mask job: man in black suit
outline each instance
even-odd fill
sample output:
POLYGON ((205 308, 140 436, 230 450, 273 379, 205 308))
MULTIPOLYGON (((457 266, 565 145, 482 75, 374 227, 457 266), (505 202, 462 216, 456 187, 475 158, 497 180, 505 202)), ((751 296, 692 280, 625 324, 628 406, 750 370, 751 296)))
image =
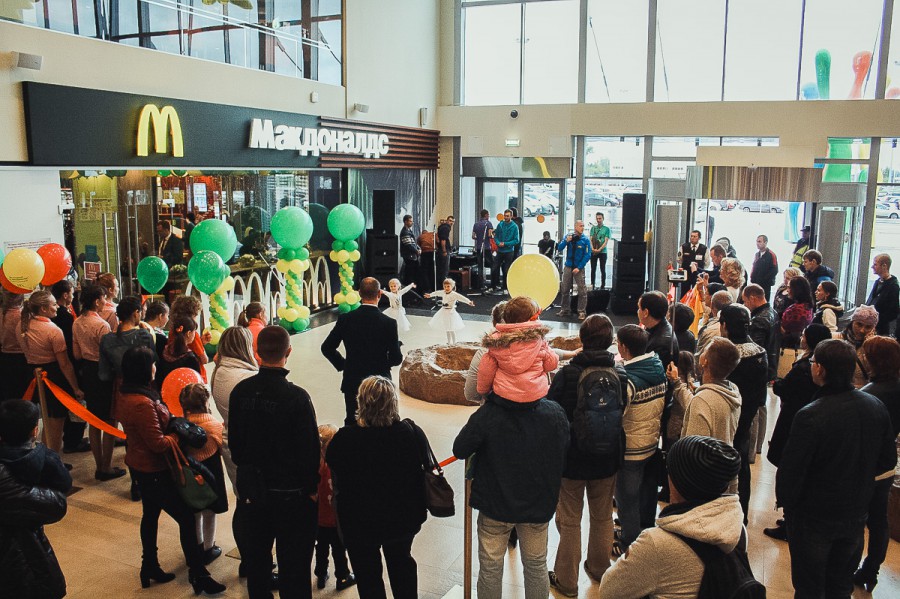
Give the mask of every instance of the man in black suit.
POLYGON ((160 240, 158 248, 158 256, 163 259, 169 268, 182 263, 183 257, 184 245, 182 240, 172 234, 171 227, 171 223, 167 220, 160 220, 157 224, 157 230, 160 240))
POLYGON ((709 264, 709 256, 707 248, 704 244, 700 243, 701 233, 698 229, 690 232, 690 238, 689 242, 682 245, 678 253, 679 264, 680 268, 685 270, 687 274, 687 280, 682 285, 682 295, 691 289, 697 282, 698 274, 707 268, 709 264))
POLYGON ((361 281, 359 291, 362 305, 356 310, 341 315, 321 346, 322 353, 343 376, 341 390, 344 394, 346 411, 345 425, 352 426, 356 425, 357 391, 360 384, 367 376, 380 375, 390 379, 392 366, 399 365, 402 361, 396 321, 378 310, 378 302, 381 296, 380 284, 375 278, 367 277, 361 281), (343 341, 346 358, 336 350, 343 341))

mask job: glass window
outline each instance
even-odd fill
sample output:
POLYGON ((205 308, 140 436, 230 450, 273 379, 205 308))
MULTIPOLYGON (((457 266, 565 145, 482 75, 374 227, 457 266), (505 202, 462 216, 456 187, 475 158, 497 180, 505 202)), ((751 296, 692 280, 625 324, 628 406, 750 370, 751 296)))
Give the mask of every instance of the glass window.
POLYGON ((190 56, 220 62, 226 62, 225 43, 225 33, 220 29, 222 21, 215 18, 209 18, 196 15, 189 20, 191 28, 194 33, 186 35, 186 49, 190 56))
POLYGON ((46 4, 49 17, 49 28, 55 31, 70 33, 74 33, 73 6, 71 0, 46 0, 46 4))
POLYGON ((797 63, 799 56, 802 7, 802 0, 731 0, 728 4, 728 21, 725 66, 724 101, 743 100, 764 101, 769 100, 795 100, 797 93, 797 63))
POLYGON ((520 68, 521 6, 517 5, 506 5, 469 7, 464 10, 465 25, 464 42, 464 105, 475 105, 520 104, 520 68))
POLYGON ((275 72, 280 74, 303 77, 303 63, 302 46, 299 41, 303 32, 302 25, 293 25, 283 26, 278 29, 276 34, 271 36, 274 40, 274 58, 275 72))
POLYGON ((806 2, 806 9, 801 68, 801 95, 806 98, 839 99, 874 98, 876 73, 883 5, 883 0, 857 0, 849 11, 845 5, 822 2, 806 2), (817 81, 817 75, 821 71, 827 74, 817 81), (824 68, 817 68, 817 63, 824 68))
POLYGON ((652 141, 652 154, 654 158, 663 157, 685 157, 696 158, 697 146, 717 146, 721 145, 721 141, 719 137, 654 137, 652 141))
POLYGON ((585 138, 585 177, 634 177, 641 178, 643 171, 643 140, 639 137, 619 137, 615 138, 585 138))
POLYGON ((695 165, 695 161, 691 160, 653 160, 651 164, 651 178, 666 179, 685 179, 687 167, 695 165))
MULTIPOLYGON (((117 21, 111 24, 111 35, 118 36, 133 34, 138 33, 138 1, 131 1, 115 0, 116 4, 116 12, 110 10, 110 16, 117 15, 117 21)), ((127 42, 131 45, 139 45, 135 43, 127 42)), ((119 41, 115 36, 112 41, 119 41)))
POLYGON ((342 60, 341 53, 342 23, 340 19, 318 22, 318 40, 321 45, 318 49, 318 67, 317 80, 323 83, 338 85, 342 85, 342 60))
POLYGON ((827 158, 832 159, 857 160, 861 163, 853 164, 826 164, 823 170, 823 181, 832 182, 866 182, 868 177, 868 160, 870 153, 870 139, 829 138, 827 158))
POLYGON ((648 2, 622 2, 615 0, 590 0, 588 7, 585 102, 644 102, 646 97, 647 34, 648 2))
POLYGON ((78 0, 76 5, 78 25, 78 34, 82 36, 97 37, 97 25, 94 10, 94 4, 93 0, 78 0))
POLYGON ((523 46, 524 78, 524 90, 523 104, 557 104, 577 102, 578 44, 579 3, 575 0, 565 0, 525 4, 525 37, 523 46))
POLYGON ((890 99, 895 99, 900 98, 900 11, 895 4, 893 12, 893 21, 891 31, 891 43, 889 51, 889 57, 887 69, 887 76, 888 84, 885 94, 885 98, 890 99))
POLYGON ((722 94, 722 76, 725 11, 725 3, 720 0, 659 0, 657 22, 655 101, 672 102, 695 101, 720 101, 722 94))

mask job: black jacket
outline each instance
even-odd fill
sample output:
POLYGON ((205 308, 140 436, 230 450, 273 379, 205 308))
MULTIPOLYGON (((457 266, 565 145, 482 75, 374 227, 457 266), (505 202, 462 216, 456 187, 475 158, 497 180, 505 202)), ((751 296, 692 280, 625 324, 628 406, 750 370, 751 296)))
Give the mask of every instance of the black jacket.
POLYGON ((652 328, 648 328, 649 338, 647 351, 656 353, 666 368, 671 361, 676 361, 679 353, 679 347, 678 342, 674 335, 671 325, 667 320, 663 319, 657 325, 652 328))
MULTIPOLYGON (((163 250, 159 257, 163 259, 167 266, 171 268, 176 265, 182 264, 184 248, 184 242, 172 233, 169 237, 163 250)), ((160 244, 163 242, 160 239, 160 244)))
POLYGON ((865 304, 874 306, 879 315, 879 321, 876 327, 876 332, 880 335, 888 335, 890 328, 890 324, 897 318, 900 313, 900 285, 896 276, 891 275, 887 280, 880 280, 875 283, 865 304))
POLYGON ((775 467, 779 466, 795 415, 801 409, 812 402, 819 388, 812 380, 810 358, 804 358, 795 362, 791 369, 782 379, 776 380, 773 386, 773 393, 779 397, 781 401, 780 411, 770 440, 767 458, 775 467))
POLYGON ((737 386, 741 396, 742 401, 738 425, 735 434, 733 445, 736 449, 748 439, 753 419, 761 406, 765 403, 767 396, 768 357, 764 349, 748 339, 744 342, 735 342, 740 354, 741 359, 737 366, 727 378, 737 386))
POLYGON ((288 370, 281 368, 262 367, 257 374, 238 383, 230 394, 228 442, 233 462, 238 466, 237 487, 242 487, 242 477, 256 469, 260 470, 266 489, 300 490, 305 494, 317 493, 321 450, 315 411, 309 396, 305 390, 287 380, 288 370))
POLYGON ((777 258, 771 250, 767 249, 764 253, 757 252, 751 268, 750 281, 766 288, 771 288, 775 283, 779 271, 778 267, 777 258))
POLYGON ((399 365, 403 359, 400 349, 397 328, 397 321, 381 312, 377 306, 363 304, 358 309, 341 315, 332 330, 321 345, 321 350, 323 354, 339 372, 343 372, 341 391, 345 393, 355 392, 363 380, 369 376, 380 375, 390 379, 392 366, 399 365), (344 344, 346 357, 342 356, 337 350, 340 343, 344 344))
POLYGON ((417 533, 426 518, 425 498, 423 493, 424 475, 418 441, 411 428, 401 421, 390 426, 380 427, 343 427, 335 435, 328 447, 326 460, 331 471, 334 485, 336 512, 343 537, 347 545, 362 542, 381 544, 388 540, 417 533))
POLYGON ((483 405, 471 416, 454 441, 453 454, 462 459, 474 456, 473 479, 470 505, 490 518, 503 522, 516 523, 548 523, 556 510, 566 454, 569 443, 569 426, 564 410, 557 404, 545 399, 524 403, 516 403, 491 394, 483 405))
POLYGON ((67 509, 66 496, 64 492, 41 487, 25 485, 17 481, 5 465, 0 463, 0 587, 2 596, 26 599, 54 599, 64 597, 66 593, 66 582, 53 550, 43 530, 43 525, 57 522, 65 516, 67 509))
POLYGON ((814 293, 819 283, 826 280, 833 280, 835 275, 834 271, 830 268, 820 264, 814 271, 805 273, 804 275, 810 285, 811 291, 814 293))
POLYGON ((799 411, 795 417, 776 477, 776 502, 783 507, 786 517, 812 518, 819 521, 848 520, 865 521, 874 488, 875 476, 895 467, 897 459, 895 440, 887 409, 875 396, 851 388, 831 388, 827 386, 820 389, 812 403, 799 411))
MULTIPOLYGON (((627 396, 627 376, 622 366, 616 367, 613 355, 609 351, 582 351, 577 355, 555 375, 546 398, 561 405, 571 426, 574 416, 574 412, 577 402, 577 389, 579 377, 585 368, 595 366, 616 368, 622 390, 623 406, 627 396)), ((622 443, 617 454, 602 458, 589 457, 583 454, 577 446, 573 430, 571 430, 569 446, 562 477, 574 480, 596 480, 610 477, 618 471, 624 456, 625 441, 624 430, 622 432, 622 443)))
POLYGON ((900 434, 900 381, 874 381, 863 387, 861 390, 874 396, 884 403, 890 416, 893 434, 896 436, 900 434))
POLYGON ((751 321, 749 327, 749 336, 755 343, 766 350, 768 361, 768 380, 774 380, 777 374, 778 354, 778 337, 776 325, 776 314, 769 303, 765 303, 751 312, 751 321))

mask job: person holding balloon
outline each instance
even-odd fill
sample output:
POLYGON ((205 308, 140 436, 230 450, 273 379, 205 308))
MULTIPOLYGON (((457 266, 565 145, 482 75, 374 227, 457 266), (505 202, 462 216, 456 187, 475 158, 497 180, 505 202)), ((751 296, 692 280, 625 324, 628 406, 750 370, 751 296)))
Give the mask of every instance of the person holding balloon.
MULTIPOLYGON (((64 392, 80 401, 85 397, 80 388, 73 365, 70 359, 62 330, 49 320, 57 314, 57 303, 50 291, 37 291, 30 296, 23 310, 20 324, 21 346, 28 364, 29 371, 39 368, 43 369, 48 379, 64 392)), ((47 413, 43 415, 47 447, 58 453, 62 450, 63 427, 67 409, 53 391, 49 389, 46 396, 46 407, 47 413)))
POLYGON ((12 292, 5 288, 2 291, 2 308, 0 308, 0 375, 3 382, 3 389, 1 399, 22 398, 33 374, 28 371, 26 358, 20 344, 19 328, 25 295, 12 292))
POLYGON ((170 373, 180 368, 190 368, 199 374, 202 367, 191 347, 197 335, 197 325, 194 319, 184 315, 173 317, 170 323, 170 331, 166 345, 158 361, 156 381, 157 387, 161 389, 163 382, 170 373))
MULTIPOLYGON (((79 382, 84 392, 88 410, 98 418, 115 427, 115 421, 111 418, 112 388, 110 381, 102 381, 99 376, 100 347, 102 339, 111 332, 108 322, 98 314, 106 302, 105 289, 97 284, 84 288, 81 293, 82 313, 75 321, 72 328, 73 344, 73 353, 78 365, 79 382)), ((90 444, 96 467, 95 478, 101 481, 110 480, 125 475, 125 470, 111 466, 115 437, 108 433, 104 435, 100 429, 91 426, 89 430, 90 444)))

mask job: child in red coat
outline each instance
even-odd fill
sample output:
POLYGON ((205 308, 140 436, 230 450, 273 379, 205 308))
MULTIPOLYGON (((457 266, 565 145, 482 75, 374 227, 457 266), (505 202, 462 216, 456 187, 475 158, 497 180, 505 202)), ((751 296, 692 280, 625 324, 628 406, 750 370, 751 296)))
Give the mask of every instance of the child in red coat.
POLYGON ((334 493, 330 470, 324 459, 328 445, 338 429, 334 425, 326 424, 318 427, 321 445, 320 473, 320 480, 318 488, 318 527, 315 551, 315 566, 314 571, 317 581, 317 589, 324 589, 328 578, 328 564, 329 546, 335 563, 336 589, 340 591, 356 584, 355 575, 349 571, 346 550, 338 534, 336 517, 333 504, 334 493))

